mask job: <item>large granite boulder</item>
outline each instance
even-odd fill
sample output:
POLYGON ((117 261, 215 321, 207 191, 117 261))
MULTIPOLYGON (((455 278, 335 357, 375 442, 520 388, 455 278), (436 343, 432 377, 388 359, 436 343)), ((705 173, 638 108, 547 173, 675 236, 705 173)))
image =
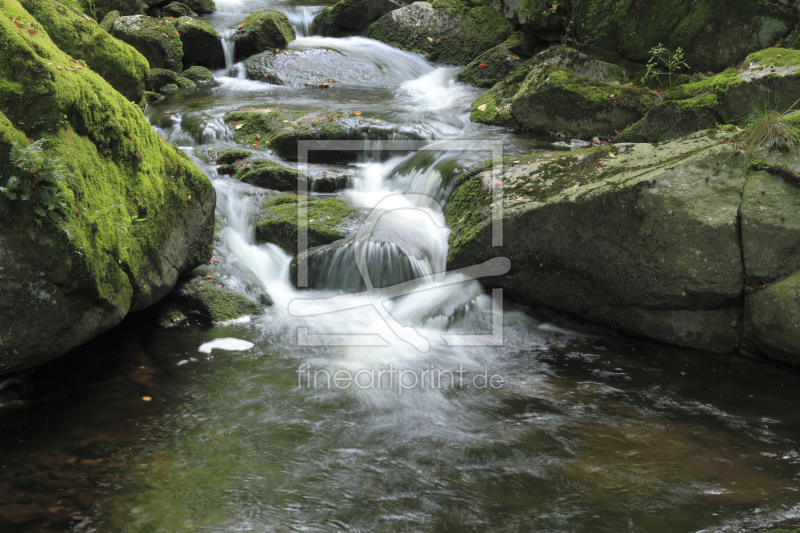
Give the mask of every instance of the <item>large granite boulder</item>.
POLYGON ((150 306, 172 290, 180 275, 211 258, 215 200, 214 187, 187 156, 157 135, 138 107, 116 91, 97 72, 80 66, 81 56, 71 58, 54 44, 45 31, 16 0, 4 0, 3 8, 19 13, 26 22, 20 29, 7 17, 0 17, 0 34, 5 59, 0 65, 0 187, 11 188, 10 177, 15 176, 23 183, 35 183, 37 172, 10 158, 14 145, 24 151, 30 139, 45 139, 42 150, 27 148, 28 156, 48 161, 64 179, 51 193, 60 195, 58 214, 37 225, 39 201, 46 201, 40 192, 30 204, 0 193, 0 374, 37 365, 65 353, 118 323, 130 312, 150 306))
POLYGON ((402 49, 422 53, 429 60, 447 64, 465 65, 484 52, 504 42, 514 31, 513 26, 497 11, 491 7, 483 5, 474 6, 455 0, 450 1, 417 2, 387 13, 368 27, 362 34, 402 49))

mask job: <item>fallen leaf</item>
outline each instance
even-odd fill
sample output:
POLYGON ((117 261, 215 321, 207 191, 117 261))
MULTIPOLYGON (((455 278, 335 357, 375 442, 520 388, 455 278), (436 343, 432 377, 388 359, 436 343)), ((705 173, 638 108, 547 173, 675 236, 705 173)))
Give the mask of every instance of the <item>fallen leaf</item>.
POLYGON ((286 120, 281 121, 284 123, 288 123, 290 121, 286 120))
POLYGON ((484 63, 480 63, 478 66, 478 68, 483 68, 487 65, 484 63))
POLYGON ((435 41, 430 37, 427 37, 427 40, 432 43, 433 42, 435 41))
POLYGON ((143 396, 142 399, 143 401, 148 402, 152 400, 152 398, 148 396, 143 396))
POLYGON ((289 195, 294 196, 296 196, 296 193, 289 193, 289 195))
POLYGON ((362 112, 361 111, 357 111, 356 110, 355 115, 358 116, 362 115, 362 112))
POLYGON ((487 104, 483 104, 479 106, 476 108, 480 111, 485 111, 487 107, 487 104))

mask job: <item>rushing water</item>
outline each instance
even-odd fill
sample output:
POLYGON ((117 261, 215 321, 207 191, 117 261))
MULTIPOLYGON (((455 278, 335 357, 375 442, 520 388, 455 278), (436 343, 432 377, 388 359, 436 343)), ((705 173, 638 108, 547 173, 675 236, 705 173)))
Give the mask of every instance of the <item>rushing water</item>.
MULTIPOLYGON (((352 186, 337 195, 366 212, 382 212, 371 232, 311 251, 310 289, 299 290, 289 281, 291 257, 274 245, 255 243, 254 220, 263 191, 222 176, 197 159, 217 189, 219 231, 214 265, 199 270, 224 275, 229 286, 255 299, 268 295, 275 303, 252 321, 212 327, 194 321, 169 329, 153 329, 147 312, 36 373, 33 386, 47 393, 33 404, 0 415, 0 531, 165 532, 179 531, 538 532, 759 532, 775 525, 800 526, 800 375, 746 359, 686 351, 615 337, 565 331, 506 301, 502 305, 476 281, 445 270, 448 232, 441 211, 452 186, 444 169, 465 167, 487 154, 452 151, 444 145, 429 158, 407 153, 369 151, 355 165, 323 169, 349 174, 352 186), (461 346, 453 335, 488 335, 502 323, 503 345, 461 346), (384 300, 380 288, 423 276, 422 289, 384 300), (321 335, 360 335, 362 345, 334 346, 317 343, 321 335), (358 384, 340 389, 325 380, 339 371, 362 375, 358 384), (363 252, 372 292, 356 266, 356 252, 363 252), (391 368, 410 372, 373 377, 391 368)), ((235 145, 221 117, 227 110, 250 105, 359 111, 376 125, 432 141, 501 139, 510 153, 545 150, 549 140, 469 123, 469 104, 480 91, 455 82, 456 69, 430 64, 422 58, 367 39, 302 37, 288 47, 337 70, 338 82, 331 90, 273 86, 245 79, 230 42, 226 43, 227 67, 217 72, 215 86, 177 93, 146 111, 157 132, 192 155, 211 146, 235 145)), ((208 18, 223 34, 249 12, 267 7, 285 10, 302 35, 320 7, 269 2, 217 0, 218 12, 208 18)))

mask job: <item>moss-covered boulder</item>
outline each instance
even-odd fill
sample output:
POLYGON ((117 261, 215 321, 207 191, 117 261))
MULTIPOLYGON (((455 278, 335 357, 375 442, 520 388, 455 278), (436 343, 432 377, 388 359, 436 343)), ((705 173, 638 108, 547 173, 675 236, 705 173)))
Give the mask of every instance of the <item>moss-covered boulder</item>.
POLYGON ((641 119, 657 100, 657 96, 647 89, 622 85, 627 77, 625 70, 617 66, 593 59, 574 50, 557 46, 537 54, 476 100, 472 105, 471 121, 521 128, 544 133, 559 132, 585 139, 612 136, 641 119))
POLYGON ((117 11, 111 11, 104 16, 101 20, 99 27, 106 32, 111 33, 113 28, 113 23, 122 15, 117 11))
POLYGON ((186 17, 196 15, 187 5, 179 2, 173 2, 161 8, 161 11, 164 16, 175 17, 173 18, 186 17))
POLYGON ((142 54, 148 61, 150 68, 160 68, 182 72, 183 46, 177 31, 172 23, 166 19, 157 19, 141 15, 134 16, 123 16, 114 21, 112 28, 112 35, 130 45, 142 54))
POLYGON ((504 79, 522 65, 523 60, 515 53, 511 49, 521 44, 524 38, 522 31, 515 33, 504 42, 481 54, 459 72, 457 77, 459 81, 483 88, 490 88, 504 79))
POLYGON ((187 68, 197 65, 213 69, 225 65, 224 53, 220 35, 209 25, 199 20, 188 17, 181 17, 174 21, 175 28, 180 35, 180 39, 183 45, 183 67, 187 68))
POLYGON ((272 48, 285 48, 287 44, 296 38, 296 33, 294 27, 285 14, 278 11, 266 9, 251 14, 244 20, 240 22, 234 35, 236 58, 245 58, 272 48))
POLYGON ((262 315, 264 311, 263 305, 245 296, 235 293, 225 286, 225 282, 222 277, 214 275, 198 276, 182 281, 170 295, 159 305, 158 324, 167 327, 177 324, 192 315, 197 315, 213 323, 227 322, 248 316, 255 316, 262 315))
POLYGON ((27 146, 29 139, 47 139, 38 157, 61 158, 65 212, 57 225, 52 219, 37 226, 35 212, 26 204, 0 194, 0 317, 0 372, 8 372, 40 364, 72 349, 121 321, 127 313, 152 305, 171 290, 181 274, 208 260, 211 254, 215 200, 214 188, 189 158, 157 135, 137 106, 132 104, 95 72, 76 64, 50 40, 47 33, 16 0, 2 0, 2 10, 17 13, 24 21, 19 28, 9 17, 0 17, 0 80, 0 186, 7 187, 11 175, 32 182, 36 176, 8 159, 12 145, 27 146))
POLYGON ((737 320, 741 310, 744 276, 737 213, 743 186, 744 166, 732 164, 738 151, 730 143, 731 135, 699 135, 660 145, 620 145, 590 149, 530 164, 526 161, 462 176, 444 211, 451 230, 448 270, 479 264, 492 257, 505 256, 511 260, 511 271, 506 275, 482 280, 490 287, 501 287, 527 304, 548 307, 629 333, 683 346, 719 352, 732 352, 737 344, 737 320), (493 247, 491 213, 502 199, 503 246, 493 247), (502 187, 493 187, 493 173, 502 187))
POLYGON ((643 118, 615 137, 614 142, 647 142, 652 143, 661 142, 685 136, 698 131, 715 128, 717 124, 722 124, 723 120, 717 111, 716 98, 711 94, 683 100, 672 100, 659 103, 647 112, 643 118))
POLYGON ((145 101, 149 103, 160 101, 164 100, 166 98, 164 96, 155 92, 151 91, 145 91, 144 96, 145 101))
POLYGON ((213 0, 183 0, 182 3, 186 5, 189 9, 198 14, 203 15, 210 14, 215 11, 215 4, 213 0))
POLYGON ((181 72, 182 77, 190 80, 198 84, 205 84, 213 82, 214 78, 213 73, 205 67, 197 66, 193 66, 181 72))
POLYGON ((303 190, 307 191, 311 189, 311 180, 296 169, 287 168, 273 161, 262 159, 251 159, 230 165, 236 169, 232 172, 232 177, 245 183, 264 188, 283 192, 303 190))
POLYGON ((117 90, 130 100, 138 102, 142 99, 148 66, 147 60, 132 47, 112 37, 93 20, 69 5, 53 0, 25 0, 21 4, 45 30, 55 45, 74 58, 81 58, 87 67, 92 69, 103 77, 117 90))
POLYGON ((323 193, 331 193, 348 188, 350 184, 350 178, 346 175, 331 175, 327 173, 321 177, 316 177, 311 184, 311 188, 312 192, 323 193))
POLYGON ((514 31, 513 26, 494 8, 484 5, 473 6, 458 0, 435 0, 431 2, 416 2, 388 13, 366 28, 363 34, 370 37, 402 49, 422 53, 429 60, 447 64, 465 65, 484 52, 504 42, 514 31))
POLYGON ((308 243, 309 248, 331 243, 345 237, 360 215, 359 211, 337 198, 320 198, 292 195, 274 197, 263 203, 259 212, 259 220, 256 226, 256 241, 276 244, 290 254, 296 254, 298 249, 298 206, 303 205, 307 210, 307 218, 303 219, 302 227, 307 227, 308 243))
POLYGON ((219 152, 213 161, 221 165, 228 165, 239 162, 250 157, 254 154, 248 150, 234 149, 219 152))
POLYGON ((236 140, 244 145, 260 148, 269 148, 282 158, 291 161, 298 161, 298 142, 303 141, 321 141, 306 153, 309 162, 347 162, 356 159, 359 154, 355 151, 347 149, 344 141, 364 138, 364 131, 367 126, 366 121, 345 113, 293 111, 271 108, 249 108, 231 112, 225 115, 224 120, 232 129, 236 140))
POLYGON ((800 269, 789 276, 767 286, 749 291, 745 298, 743 325, 744 340, 743 349, 746 353, 766 355, 775 359, 800 366, 800 269))
POLYGON ((797 17, 775 5, 757 0, 741 0, 734 2, 726 0, 705 0, 701 2, 685 2, 681 0, 654 0, 632 3, 628 0, 590 0, 581 2, 575 20, 584 20, 581 37, 594 47, 606 50, 617 56, 643 64, 649 60, 651 49, 662 42, 670 51, 680 47, 686 52, 686 60, 693 70, 703 72, 719 72, 744 60, 748 54, 773 45, 796 25, 797 17))
POLYGON ((325 9, 315 18, 314 23, 318 34, 325 36, 339 36, 358 33, 365 29, 369 24, 377 20, 382 16, 412 2, 407 0, 341 0, 333 6, 325 9))
POLYGON ((122 16, 137 15, 143 15, 147 7, 147 3, 137 0, 96 0, 92 1, 86 0, 80 0, 76 2, 81 8, 82 12, 94 18, 99 21, 104 19, 110 13, 116 11, 122 16))

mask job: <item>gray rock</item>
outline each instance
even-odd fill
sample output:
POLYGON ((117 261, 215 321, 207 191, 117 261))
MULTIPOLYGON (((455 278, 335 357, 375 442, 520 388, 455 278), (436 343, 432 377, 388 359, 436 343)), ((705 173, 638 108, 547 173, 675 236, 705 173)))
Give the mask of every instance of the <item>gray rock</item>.
POLYGON ((134 47, 138 51, 147 59, 151 69, 160 68, 171 70, 178 72, 182 71, 183 46, 174 25, 168 19, 157 19, 141 15, 121 17, 115 20, 112 26, 112 35, 134 47))
POLYGON ((183 67, 187 68, 197 65, 212 69, 218 68, 225 65, 224 53, 220 35, 209 25, 196 19, 188 17, 180 17, 174 23, 176 29, 179 33, 183 48, 183 67))
POLYGON ((326 9, 316 17, 314 23, 317 29, 317 33, 324 36, 335 36, 345 34, 359 33, 371 23, 377 20, 383 15, 401 7, 408 5, 413 2, 406 0, 341 0, 332 7, 326 9))

